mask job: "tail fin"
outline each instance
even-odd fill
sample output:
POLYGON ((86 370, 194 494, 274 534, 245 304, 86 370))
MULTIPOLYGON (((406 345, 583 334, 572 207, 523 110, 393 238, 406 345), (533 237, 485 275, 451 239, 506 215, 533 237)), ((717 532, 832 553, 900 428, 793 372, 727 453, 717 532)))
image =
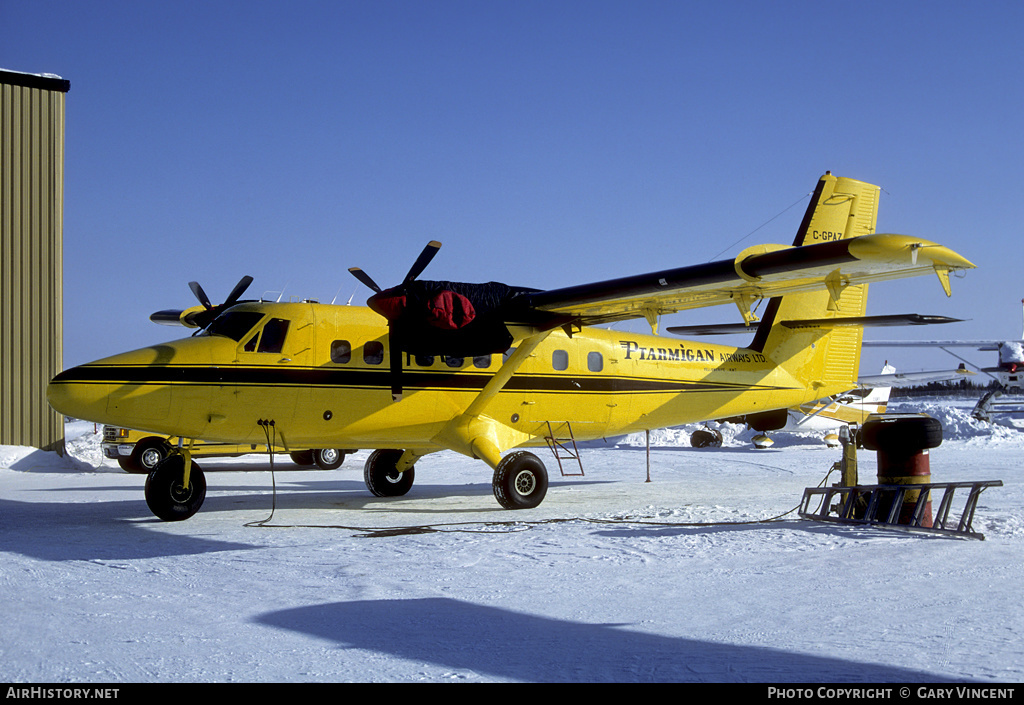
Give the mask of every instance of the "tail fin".
MULTIPOLYGON (((855 383, 858 374, 863 328, 855 325, 835 327, 824 324, 811 327, 789 328, 784 322, 864 316, 866 311, 867 285, 845 286, 839 280, 830 290, 786 295, 771 299, 750 347, 769 357, 796 377, 816 386, 855 383)), ((799 246, 850 238, 874 233, 876 229, 879 187, 862 182, 834 176, 828 171, 818 182, 793 244, 799 246)))
MULTIPOLYGON (((863 405, 870 411, 867 413, 885 413, 892 389, 890 385, 886 387, 878 387, 870 389, 867 394, 863 397, 863 405)), ((882 369, 881 374, 886 375, 895 374, 896 368, 886 362, 882 369)))

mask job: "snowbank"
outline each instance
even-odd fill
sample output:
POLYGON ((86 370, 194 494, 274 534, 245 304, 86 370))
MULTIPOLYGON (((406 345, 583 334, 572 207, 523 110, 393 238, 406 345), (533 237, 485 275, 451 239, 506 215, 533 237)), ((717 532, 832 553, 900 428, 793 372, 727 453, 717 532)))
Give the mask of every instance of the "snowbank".
MULTIPOLYGON (((976 400, 948 399, 928 399, 921 401, 903 401, 890 404, 889 411, 893 413, 924 413, 937 419, 943 424, 943 441, 968 441, 977 444, 992 444, 1024 447, 1024 430, 1019 419, 1007 417, 996 417, 990 422, 979 421, 971 416, 976 400)), ((705 428, 716 429, 723 435, 723 447, 749 447, 757 433, 740 424, 712 422, 691 424, 674 428, 653 430, 650 434, 651 448, 690 447, 690 435, 696 430, 705 428)), ((784 447, 796 445, 821 445, 823 434, 818 432, 788 433, 772 431, 771 435, 777 447, 784 447)), ((647 442, 645 433, 635 433, 618 440, 617 444, 623 447, 645 447, 647 442)))

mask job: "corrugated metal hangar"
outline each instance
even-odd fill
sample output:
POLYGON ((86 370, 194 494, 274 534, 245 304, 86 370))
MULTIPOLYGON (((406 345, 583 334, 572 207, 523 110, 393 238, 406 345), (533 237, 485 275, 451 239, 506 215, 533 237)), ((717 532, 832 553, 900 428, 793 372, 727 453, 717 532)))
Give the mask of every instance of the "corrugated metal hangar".
POLYGON ((62 367, 63 269, 62 265, 65 99, 71 83, 59 77, 0 70, 0 444, 29 446, 64 452, 64 421, 46 402, 46 384, 62 367))

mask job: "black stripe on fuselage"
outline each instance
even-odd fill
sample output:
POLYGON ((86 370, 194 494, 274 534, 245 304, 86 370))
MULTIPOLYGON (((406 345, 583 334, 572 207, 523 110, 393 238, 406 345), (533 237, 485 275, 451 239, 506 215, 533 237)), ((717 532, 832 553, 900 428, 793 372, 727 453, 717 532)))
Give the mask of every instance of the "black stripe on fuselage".
MULTIPOLYGON (((347 369, 257 367, 157 366, 122 366, 86 365, 63 371, 52 380, 54 384, 169 385, 352 388, 391 389, 391 375, 388 369, 373 370, 361 368, 347 369)), ((638 393, 737 392, 754 390, 767 391, 787 388, 768 385, 756 385, 700 380, 679 380, 583 375, 578 376, 548 374, 544 375, 514 375, 504 387, 504 391, 529 392, 638 393)), ((491 378, 492 374, 467 372, 429 372, 406 369, 401 375, 404 388, 440 391, 480 391, 491 378)))

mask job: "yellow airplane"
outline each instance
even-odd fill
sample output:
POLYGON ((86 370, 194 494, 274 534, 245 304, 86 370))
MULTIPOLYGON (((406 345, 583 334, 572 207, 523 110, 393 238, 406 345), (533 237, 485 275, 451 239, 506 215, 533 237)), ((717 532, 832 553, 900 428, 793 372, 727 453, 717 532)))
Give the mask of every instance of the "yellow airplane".
MULTIPOLYGON (((239 300, 251 278, 243 279, 223 304, 213 305, 198 284, 191 285, 201 304, 182 311, 160 311, 151 318, 202 329, 195 336, 99 360, 61 372, 48 385, 51 407, 69 416, 161 434, 235 443, 266 443, 290 448, 327 447, 374 449, 363 467, 366 486, 376 496, 403 496, 413 484, 415 462, 424 455, 447 449, 484 461, 493 470, 492 489, 501 506, 512 509, 536 507, 547 493, 548 474, 539 457, 521 448, 545 445, 558 429, 584 440, 795 406, 856 387, 868 283, 935 272, 948 296, 950 273, 975 266, 946 247, 916 237, 875 233, 879 188, 827 173, 819 180, 793 245, 757 245, 731 259, 548 291, 507 286, 418 280, 441 244, 431 241, 400 285, 384 290, 357 267, 350 271, 375 292, 363 307, 239 300), (683 341, 656 335, 662 314, 731 303, 757 332, 748 348, 683 341), (654 335, 616 332, 596 325, 637 318, 648 320, 654 335), (762 299, 770 299, 760 323, 753 309, 762 299)), ((207 490, 203 474, 184 445, 148 474, 145 496, 151 511, 164 520, 183 520, 198 511, 207 490)))

